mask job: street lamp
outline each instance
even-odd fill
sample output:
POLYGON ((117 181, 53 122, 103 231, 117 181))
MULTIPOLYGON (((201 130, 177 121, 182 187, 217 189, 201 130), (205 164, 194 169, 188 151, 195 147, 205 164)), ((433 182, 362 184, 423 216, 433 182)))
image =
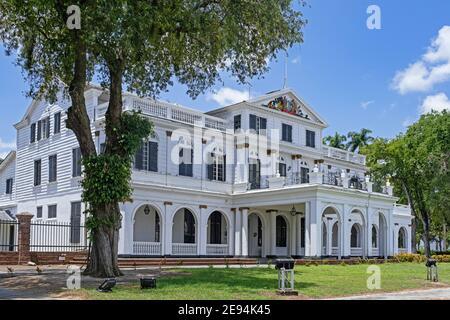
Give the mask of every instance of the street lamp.
POLYGON ((293 205, 292 209, 290 211, 291 216, 296 217, 294 216, 302 214, 302 212, 298 212, 295 207, 295 205, 293 205))
POLYGON ((149 215, 150 213, 150 208, 147 204, 146 207, 144 209, 144 213, 145 215, 149 215))

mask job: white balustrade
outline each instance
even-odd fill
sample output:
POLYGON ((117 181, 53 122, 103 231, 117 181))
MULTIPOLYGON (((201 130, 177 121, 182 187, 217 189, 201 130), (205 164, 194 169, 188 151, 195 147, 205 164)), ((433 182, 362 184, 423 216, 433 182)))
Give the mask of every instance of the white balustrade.
POLYGON ((350 253, 351 256, 363 256, 363 250, 362 248, 352 247, 350 253))
POLYGON ((331 147, 323 145, 322 148, 322 154, 328 157, 341 160, 348 161, 359 164, 364 165, 366 164, 366 156, 362 155, 345 150, 331 147))
POLYGON ((192 255, 197 255, 197 244, 176 243, 175 243, 173 243, 172 248, 172 254, 175 255, 183 256, 192 255))
POLYGON ((207 244, 207 248, 206 246, 207 251, 207 255, 228 255, 229 249, 228 251, 229 247, 228 244, 207 244))
POLYGON ((162 250, 161 249, 161 243, 159 242, 140 242, 134 241, 133 244, 133 254, 142 255, 161 255, 162 250))

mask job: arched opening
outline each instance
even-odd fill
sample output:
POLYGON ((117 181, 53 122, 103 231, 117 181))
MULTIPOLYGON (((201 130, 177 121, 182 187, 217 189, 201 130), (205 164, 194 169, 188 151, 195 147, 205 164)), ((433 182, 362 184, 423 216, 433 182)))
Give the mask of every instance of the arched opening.
POLYGON ((326 224, 323 221, 322 224, 322 231, 323 229, 322 236, 322 255, 325 256, 327 255, 327 246, 328 232, 326 224))
POLYGON ((322 256, 332 256, 339 257, 341 256, 340 243, 341 236, 340 235, 340 218, 338 213, 336 209, 332 207, 328 207, 323 211, 322 218, 322 256))
POLYGON ((263 225, 261 217, 255 213, 251 213, 248 218, 248 252, 249 256, 254 257, 262 257, 263 253, 263 225))
POLYGON ((142 255, 161 255, 161 217, 157 209, 150 205, 144 205, 139 208, 135 214, 133 224, 133 254, 142 255))
POLYGON ((362 226, 358 223, 356 223, 352 225, 351 232, 351 238, 350 242, 351 246, 351 255, 354 256, 362 256, 362 249, 363 251, 362 244, 362 226))
POLYGON ((352 226, 350 232, 350 255, 353 256, 363 257, 368 253, 367 246, 370 246, 369 241, 366 237, 366 227, 364 216, 362 212, 358 209, 351 210, 350 219, 352 226))
POLYGON ((378 215, 379 215, 378 234, 378 256, 383 257, 387 257, 387 225, 386 220, 384 214, 380 212, 378 215))
POLYGON ((172 243, 172 254, 180 256, 191 255, 197 255, 197 225, 194 214, 190 210, 186 208, 180 208, 175 214, 173 220, 172 243))
POLYGON ((408 252, 407 251, 407 233, 405 228, 403 227, 402 226, 399 230, 398 237, 398 248, 400 253, 408 252))
MULTIPOLYGON (((372 245, 372 251, 378 250, 379 248, 378 230, 376 226, 377 225, 372 225, 372 237, 371 241, 372 245)), ((377 253, 376 255, 378 255, 377 253)))
POLYGON ((287 256, 288 254, 288 225, 285 217, 279 214, 276 218, 276 255, 279 256, 287 256))
POLYGON ((215 211, 208 217, 207 247, 207 255, 228 255, 228 224, 225 216, 219 211, 215 211))

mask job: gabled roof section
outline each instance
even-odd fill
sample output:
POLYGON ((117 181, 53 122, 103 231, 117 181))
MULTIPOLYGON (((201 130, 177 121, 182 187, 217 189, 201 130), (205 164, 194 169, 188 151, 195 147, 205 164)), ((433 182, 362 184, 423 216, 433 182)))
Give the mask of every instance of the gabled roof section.
POLYGON ((16 151, 11 151, 6 157, 0 164, 0 171, 1 171, 8 166, 8 164, 14 161, 15 161, 16 157, 16 151))
POLYGON ((301 119, 309 120, 324 126, 328 126, 327 122, 310 106, 290 88, 270 92, 260 97, 247 101, 247 103, 256 106, 267 108, 289 114, 293 116, 303 118, 301 119))
POLYGON ((306 121, 310 121, 324 127, 328 126, 327 122, 310 106, 290 88, 273 91, 256 98, 220 108, 207 112, 207 114, 211 114, 213 115, 222 111, 226 111, 227 109, 242 105, 248 105, 260 108, 267 108, 271 110, 299 118, 306 121))

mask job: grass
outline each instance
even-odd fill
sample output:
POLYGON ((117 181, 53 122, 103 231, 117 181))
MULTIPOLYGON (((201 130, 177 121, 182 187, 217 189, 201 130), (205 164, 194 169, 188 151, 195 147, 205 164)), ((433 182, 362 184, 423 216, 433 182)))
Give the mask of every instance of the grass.
MULTIPOLYGON (((173 269, 177 275, 162 277, 158 279, 158 289, 141 290, 137 284, 118 284, 112 293, 100 293, 92 289, 83 289, 78 293, 82 298, 93 299, 150 299, 163 300, 167 299, 176 300, 233 300, 248 299, 252 300, 265 299, 278 299, 274 292, 277 286, 277 271, 272 268, 226 268, 222 269, 214 268, 207 268, 203 269, 173 269)), ((398 264, 391 263, 380 265, 381 273, 381 290, 372 291, 367 289, 366 281, 369 275, 367 271, 368 264, 352 265, 297 266, 295 270, 296 280, 295 286, 301 296, 308 298, 321 298, 381 292, 389 292, 413 289, 434 287, 436 286, 426 281, 426 270, 423 264, 413 263, 404 263, 398 264)), ((450 286, 450 264, 440 263, 439 268, 440 283, 450 286)))

